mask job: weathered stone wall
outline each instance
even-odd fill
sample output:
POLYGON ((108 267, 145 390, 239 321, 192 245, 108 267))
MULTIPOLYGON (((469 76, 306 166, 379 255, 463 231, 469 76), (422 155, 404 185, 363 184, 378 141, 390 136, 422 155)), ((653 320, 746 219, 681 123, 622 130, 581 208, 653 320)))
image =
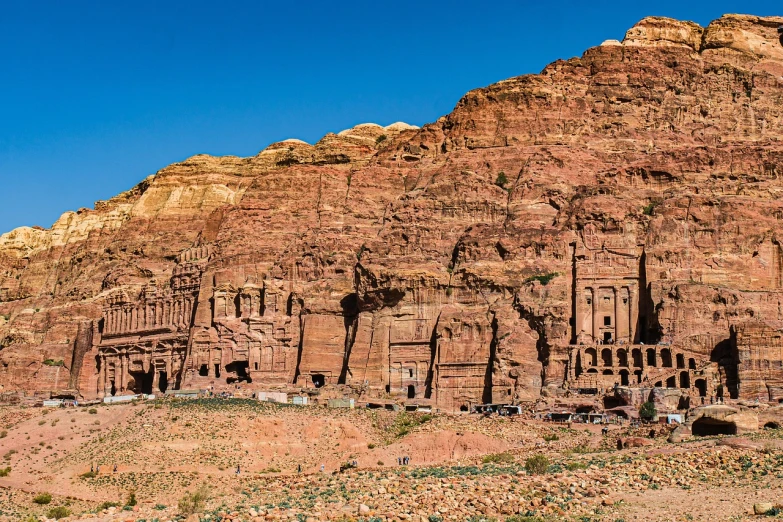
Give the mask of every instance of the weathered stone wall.
POLYGON ((435 404, 453 410, 484 401, 534 400, 541 394, 563 394, 595 368, 595 386, 609 387, 627 377, 632 386, 636 372, 665 387, 671 378, 692 397, 719 395, 777 400, 781 393, 779 333, 783 327, 783 252, 780 247, 783 101, 783 50, 776 31, 783 19, 728 15, 706 26, 660 18, 646 18, 630 30, 623 42, 608 42, 570 60, 553 62, 539 74, 512 78, 465 94, 451 113, 424 127, 361 125, 310 145, 293 139, 278 143, 249 158, 197 156, 166 168, 116 198, 65 215, 49 230, 25 228, 0 236, 0 388, 47 391, 75 384, 83 395, 106 393, 108 377, 99 354, 120 350, 110 372, 138 374, 122 383, 137 390, 142 373, 172 386, 329 387, 339 393, 435 404), (631 349, 654 344, 686 358, 686 368, 639 365, 618 363, 621 341, 631 349), (93 349, 84 352, 80 373, 70 368, 79 322, 93 321, 93 349), (579 350, 595 348, 598 355, 608 344, 613 352, 612 365, 585 365, 579 350), (44 365, 46 359, 63 360, 63 366, 44 365))

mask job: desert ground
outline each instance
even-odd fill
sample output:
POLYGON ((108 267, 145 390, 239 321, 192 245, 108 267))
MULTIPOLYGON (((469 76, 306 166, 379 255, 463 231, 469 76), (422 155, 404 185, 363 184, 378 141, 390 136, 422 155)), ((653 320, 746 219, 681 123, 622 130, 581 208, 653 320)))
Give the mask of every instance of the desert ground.
POLYGON ((164 399, 117 405, 49 409, 37 407, 5 406, 0 409, 1 448, 0 520, 116 520, 138 522, 244 520, 309 520, 516 521, 747 520, 756 518, 753 505, 767 503, 768 516, 777 516, 777 502, 783 502, 783 430, 764 430, 754 435, 693 438, 677 444, 667 442, 668 428, 658 425, 656 436, 650 438, 650 429, 611 425, 605 436, 598 425, 561 425, 527 418, 471 415, 435 415, 362 409, 350 410, 278 405, 249 399, 164 399), (629 448, 617 449, 617 439, 625 440, 629 448), (355 461, 358 467, 340 470, 342 465, 355 461), (400 457, 409 457, 408 466, 397 463, 400 457))

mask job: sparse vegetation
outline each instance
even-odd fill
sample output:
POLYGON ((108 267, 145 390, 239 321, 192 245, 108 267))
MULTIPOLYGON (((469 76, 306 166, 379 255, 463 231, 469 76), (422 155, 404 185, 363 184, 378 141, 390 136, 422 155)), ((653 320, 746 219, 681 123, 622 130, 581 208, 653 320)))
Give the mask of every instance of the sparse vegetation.
POLYGON ((45 505, 50 503, 52 499, 52 498, 51 494, 47 493, 42 493, 37 495, 33 498, 33 502, 40 505, 45 505))
POLYGON ((511 463, 515 462, 514 456, 507 452, 486 455, 482 458, 482 462, 486 464, 495 463, 493 464, 506 463, 511 463))
POLYGON ((386 141, 388 139, 387 135, 383 134, 376 138, 376 145, 379 145, 386 141))
POLYGON ((538 281, 541 285, 545 286, 554 278, 561 274, 557 272, 551 272, 543 274, 538 274, 527 277, 524 281, 524 283, 528 283, 538 281))
POLYGON ((201 485, 195 492, 186 492, 184 496, 178 501, 178 508, 179 514, 186 517, 192 514, 202 512, 209 497, 209 488, 205 485, 201 485))
POLYGON ((47 511, 47 518, 54 519, 59 519, 64 518, 70 516, 71 512, 67 507, 63 506, 57 506, 52 508, 47 511))
POLYGON ((91 408, 88 410, 88 414, 93 414, 91 415, 97 414, 97 409, 93 408, 91 408))
POLYGON ((508 182, 508 179, 506 175, 502 170, 501 172, 499 172, 494 183, 496 185, 502 188, 505 188, 505 186, 508 182))
POLYGON ((550 442, 553 441, 557 441, 559 440, 559 436, 556 434, 545 434, 543 437, 544 441, 550 442))
POLYGON ((525 469, 528 473, 533 474, 541 474, 546 473, 549 467, 549 459, 544 455, 539 454, 528 458, 525 463, 525 469))
POLYGON ((47 359, 43 361, 43 364, 49 366, 63 366, 64 364, 64 360, 47 359))
POLYGON ((657 203, 653 202, 651 202, 645 206, 642 211, 644 215, 651 216, 653 213, 657 205, 657 203))
POLYGON ((4 468, 0 468, 0 477, 6 477, 10 474, 11 470, 11 467, 6 467, 4 468))

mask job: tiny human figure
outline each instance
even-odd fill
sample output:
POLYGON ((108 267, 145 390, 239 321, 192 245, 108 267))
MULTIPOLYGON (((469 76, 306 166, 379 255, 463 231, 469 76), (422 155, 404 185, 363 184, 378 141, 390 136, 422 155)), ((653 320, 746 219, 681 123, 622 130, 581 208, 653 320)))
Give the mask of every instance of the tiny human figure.
POLYGON ((113 468, 113 472, 116 473, 118 469, 117 464, 114 464, 113 468))
POLYGON ((320 469, 321 472, 324 472, 325 466, 324 464, 321 464, 320 469))
POLYGON ((300 465, 299 463, 297 470, 298 473, 301 473, 302 471, 301 463, 300 465))
POLYGON ((602 435, 607 435, 609 430, 607 426, 604 426, 602 429, 602 435))
POLYGON ((398 465, 402 465, 402 459, 401 457, 397 457, 398 465))
POLYGON ((93 473, 94 473, 94 466, 95 465, 91 464, 90 472, 93 473))
POLYGON ((95 473, 98 474, 100 473, 100 467, 99 465, 97 466, 96 467, 95 473))
POLYGON ((239 475, 241 473, 240 466, 238 463, 236 470, 236 474, 239 475))

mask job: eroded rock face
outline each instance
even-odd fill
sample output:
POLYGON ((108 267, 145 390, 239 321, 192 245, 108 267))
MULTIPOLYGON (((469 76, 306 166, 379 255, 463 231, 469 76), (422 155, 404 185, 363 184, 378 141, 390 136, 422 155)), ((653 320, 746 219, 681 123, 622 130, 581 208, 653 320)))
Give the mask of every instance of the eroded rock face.
POLYGON ((677 388, 655 396, 663 406, 708 402, 711 397, 779 400, 782 388, 783 256, 779 239, 783 164, 783 51, 777 30, 783 19, 729 15, 703 28, 690 22, 648 17, 629 30, 623 42, 607 42, 574 59, 552 63, 539 74, 513 78, 467 93, 450 114, 425 127, 361 125, 309 144, 294 139, 276 143, 252 158, 197 156, 164 169, 124 194, 62 217, 50 230, 18 229, 0 237, 0 385, 3 391, 44 391, 74 388, 80 396, 239 384, 257 388, 316 387, 364 398, 393 399, 457 411, 482 402, 530 401, 542 395, 599 394, 620 386, 634 389, 677 388))

